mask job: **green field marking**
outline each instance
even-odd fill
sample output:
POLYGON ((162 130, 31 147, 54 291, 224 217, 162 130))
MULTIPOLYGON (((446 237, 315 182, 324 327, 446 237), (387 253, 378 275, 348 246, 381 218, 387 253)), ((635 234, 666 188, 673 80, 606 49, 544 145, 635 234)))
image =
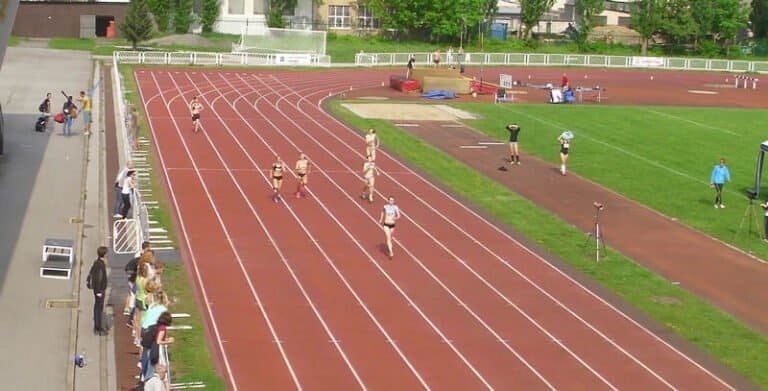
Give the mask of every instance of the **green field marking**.
MULTIPOLYGON (((609 260, 597 264, 591 255, 587 256, 583 247, 584 233, 511 191, 387 121, 360 118, 340 106, 342 101, 331 101, 328 106, 335 115, 358 130, 375 127, 384 147, 448 187, 475 206, 487 211, 538 245, 563 259, 652 318, 664 325, 734 370, 762 387, 768 387, 768 360, 763 359, 768 353, 768 339, 701 299, 609 248, 609 260)), ((562 129, 536 125, 538 121, 516 118, 523 128, 521 135, 521 145, 529 154, 533 149, 541 151, 541 155, 554 162, 558 160, 556 137, 562 129)), ((508 112, 501 111, 500 105, 462 104, 456 106, 468 108, 483 115, 484 119, 471 122, 476 126, 483 125, 489 126, 487 132, 502 140, 505 124, 510 120, 508 112)), ((584 154, 588 145, 574 144, 574 150, 584 154)), ((604 167, 600 170, 610 173, 618 170, 604 167)), ((591 165, 582 162, 579 166, 582 170, 591 165)), ((605 147, 593 143, 592 147, 601 150, 605 147)), ((708 178, 710 166, 704 169, 708 178)), ((707 163, 716 163, 708 158, 707 163)))

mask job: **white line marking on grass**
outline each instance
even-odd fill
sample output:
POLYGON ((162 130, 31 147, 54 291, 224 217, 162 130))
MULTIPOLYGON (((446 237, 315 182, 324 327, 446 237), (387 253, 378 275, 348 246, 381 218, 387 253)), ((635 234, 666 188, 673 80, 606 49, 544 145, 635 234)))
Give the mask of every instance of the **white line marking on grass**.
POLYGON ((703 128, 722 132, 731 135, 737 136, 740 134, 726 129, 709 125, 698 122, 685 118, 666 113, 661 112, 654 110, 646 108, 637 108, 640 110, 656 114, 661 116, 680 121, 692 124, 699 127, 703 128))

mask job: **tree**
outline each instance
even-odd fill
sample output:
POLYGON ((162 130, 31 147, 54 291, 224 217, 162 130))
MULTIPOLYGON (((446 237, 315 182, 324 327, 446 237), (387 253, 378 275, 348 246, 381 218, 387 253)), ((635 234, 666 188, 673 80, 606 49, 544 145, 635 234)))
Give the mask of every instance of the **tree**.
POLYGON ((209 33, 213 31, 213 28, 219 16, 220 10, 220 4, 219 0, 202 0, 202 4, 199 19, 202 26, 202 31, 205 33, 209 33))
POLYGON ((146 0, 152 15, 159 31, 164 32, 168 30, 170 26, 171 5, 169 0, 146 0))
POLYGON ((696 35, 699 28, 694 18, 690 0, 668 0, 663 5, 662 31, 667 40, 679 45, 689 43, 696 35))
POLYGON ((589 36, 594 26, 594 18, 604 11, 604 0, 576 0, 575 5, 576 14, 579 18, 579 33, 577 37, 577 42, 581 48, 585 48, 589 36))
POLYGON ((521 20, 524 27, 524 31, 522 37, 524 39, 530 38, 532 29, 537 25, 543 15, 552 8, 555 0, 520 0, 521 12, 521 20))
POLYGON ((768 37, 768 0, 752 0, 752 11, 750 19, 755 38, 764 38, 768 37))
POLYGON ((191 26, 194 21, 194 17, 193 10, 194 0, 173 0, 173 25, 175 33, 180 34, 184 34, 189 32, 191 26))
POLYGON ((398 38, 404 36, 429 39, 435 41, 446 39, 453 40, 457 35, 462 34, 464 26, 469 30, 473 26, 478 27, 490 15, 495 13, 495 5, 491 5, 489 0, 366 0, 365 5, 369 7, 380 21, 382 29, 393 32, 398 38))
POLYGON ((131 0, 124 19, 120 27, 121 34, 132 43, 133 50, 137 49, 137 43, 146 40, 150 37, 153 27, 149 8, 145 0, 131 0))
POLYGON ((287 11, 295 9, 298 4, 298 0, 271 0, 269 4, 269 9, 267 17, 267 23, 269 27, 276 28, 285 28, 286 24, 283 18, 287 11))
POLYGON ((695 45, 702 39, 711 38, 712 42, 716 44, 728 43, 733 40, 740 29, 747 27, 749 11, 746 5, 740 0, 697 0, 692 5, 692 15, 698 27, 695 38, 695 45))
POLYGON ((651 38, 663 25, 663 0, 640 0, 632 5, 631 16, 631 20, 632 28, 640 34, 641 38, 641 55, 647 55, 648 42, 651 38))

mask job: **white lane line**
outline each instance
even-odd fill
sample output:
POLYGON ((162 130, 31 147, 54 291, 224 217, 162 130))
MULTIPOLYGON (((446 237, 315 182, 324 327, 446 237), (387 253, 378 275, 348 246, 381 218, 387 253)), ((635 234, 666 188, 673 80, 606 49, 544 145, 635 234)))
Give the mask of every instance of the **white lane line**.
MULTIPOLYGON (((320 246, 319 242, 301 220, 297 213, 289 206, 287 202, 282 202, 288 210, 320 252, 325 260, 334 271, 346 288, 352 295, 381 333, 387 341, 392 341, 390 345, 409 368, 425 389, 430 390, 429 386, 391 337, 389 333, 375 316, 333 261, 323 248, 320 246)), ((274 156, 277 153, 253 126, 247 121, 244 121, 249 129, 274 156)), ((232 138, 234 139, 253 166, 258 168, 258 164, 254 161, 248 151, 225 124, 232 138)), ((242 113, 237 109, 236 105, 239 100, 247 97, 242 94, 231 102, 225 99, 233 111, 242 117, 242 113)), ((376 263, 373 258, 362 246, 358 241, 355 241, 356 245, 366 254, 371 262, 376 263)), ((273 128, 278 129, 276 125, 265 115, 256 109, 256 110, 273 128)), ((270 178, 260 170, 267 186, 271 185, 270 178)), ((342 225, 342 229, 351 237, 351 235, 342 225)), ((287 171, 292 172, 289 166, 287 171)), ((315 199, 318 197, 311 197, 315 199)))
POLYGON ((478 142, 478 144, 483 145, 505 145, 508 143, 502 142, 478 142))
MULTIPOLYGON (((525 247, 520 243, 515 241, 521 248, 525 248, 529 253, 533 254, 547 265, 575 283, 580 287, 602 302, 607 305, 623 317, 629 320, 637 326, 665 345, 714 378, 726 386, 727 384, 687 356, 667 343, 644 327, 639 324, 595 294, 582 285, 577 283, 571 278, 539 256, 529 249, 525 247)), ((435 185, 430 183, 425 179, 414 173, 419 179, 437 190, 455 203, 461 205, 461 207, 477 217, 482 221, 501 233, 502 231, 478 215, 446 193, 438 189, 435 185)), ((673 388, 666 380, 662 378, 643 363, 640 362, 630 354, 629 357, 634 358, 643 368, 647 370, 659 380, 673 388)), ((557 300, 551 295, 525 276, 521 274, 521 276, 534 285, 553 300, 557 300)), ((357 133, 331 116, 327 116, 353 134, 359 137, 357 133)), ((573 315, 577 316, 577 319, 582 319, 560 301, 556 301, 560 306, 568 311, 573 315)), ((318 110, 322 111, 322 103, 326 98, 322 97, 316 105, 318 110)), ((339 142, 346 144, 326 128, 315 121, 319 125, 328 133, 339 139, 339 142)), ((312 95, 301 96, 300 101, 305 101, 312 95)), ((347 144, 348 148, 358 155, 360 154, 347 144)), ((397 163, 407 169, 409 168, 397 160, 397 163)), ((507 267, 513 268, 510 264, 502 260, 507 267)), ((618 346, 617 347, 626 354, 630 353, 618 346)), ((443 216, 448 222, 454 224, 447 217, 443 216)), ((404 185, 403 187, 406 191, 410 192, 404 185)), ((386 152, 383 151, 384 155, 389 156, 386 152)), ((513 240, 509 235, 503 234, 513 240)), ((434 210, 432 207, 427 204, 426 205, 434 210)), ((466 231, 461 230, 467 235, 466 231)), ((589 325, 596 331, 593 326, 589 325)), ((436 213, 441 214, 435 210, 436 213)), ((609 339, 608 341, 613 341, 609 339)))
MULTIPOLYGON (((214 213, 217 217, 219 223, 241 269, 241 271, 249 287, 251 294, 257 303, 262 315, 265 320, 272 335, 275 340, 280 340, 252 282, 247 274, 240 255, 237 251, 221 216, 214 203, 209 190, 202 179, 202 175, 197 171, 198 180, 199 179, 214 213)), ((214 327, 216 336, 225 361, 225 365, 234 390, 238 389, 237 383, 219 334, 217 323, 209 305, 208 307, 209 316, 214 327)), ((295 384, 298 390, 302 390, 301 385, 286 355, 282 345, 278 345, 279 350, 295 384)), ((187 154, 194 167, 197 168, 197 164, 192 155, 186 142, 180 133, 178 124, 172 119, 175 128, 181 140, 187 154)), ((190 249, 190 253, 201 290, 205 292, 204 284, 198 268, 195 253, 190 249)), ((167 172, 165 174, 176 210, 180 211, 175 192, 174 193, 170 178, 167 172)), ((155 141, 158 145, 158 152, 161 162, 164 168, 164 160, 155 127, 151 127, 155 141)), ((184 221, 181 213, 178 213, 186 243, 191 247, 191 243, 187 234, 186 224, 184 221)), ((161 92, 160 96, 166 109, 170 111, 170 102, 166 100, 164 95, 161 92)), ((152 78, 156 86, 160 91, 160 86, 153 72, 152 78)), ((145 103, 145 112, 148 112, 148 107, 145 103)))
POLYGON ((462 145, 458 147, 462 149, 485 149, 488 147, 484 145, 462 145))
MULTIPOLYGON (((252 214, 258 222, 261 228, 302 294, 331 341, 336 341, 334 345, 336 349, 360 386, 365 391, 367 388, 339 343, 337 338, 315 304, 311 299, 309 295, 282 251, 276 242, 272 234, 250 201, 248 196, 234 176, 226 161, 207 132, 203 132, 204 135, 242 197, 246 202, 252 214)), ((211 111, 219 120, 221 125, 225 127, 232 137, 243 150, 245 149, 236 137, 233 135, 231 130, 215 108, 215 102, 226 95, 219 90, 219 96, 213 99, 210 103, 211 111)), ((186 76, 190 83, 194 83, 188 73, 186 76)), ((202 76, 210 83, 206 73, 202 76)), ((239 94, 234 87, 232 87, 234 92, 239 94)), ((171 76, 171 80, 176 84, 176 82, 171 76)))

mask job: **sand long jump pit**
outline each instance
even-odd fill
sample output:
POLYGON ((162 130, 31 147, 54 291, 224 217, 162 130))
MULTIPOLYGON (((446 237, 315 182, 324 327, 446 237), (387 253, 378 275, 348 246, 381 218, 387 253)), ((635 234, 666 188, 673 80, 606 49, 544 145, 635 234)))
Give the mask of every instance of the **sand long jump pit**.
POLYGON ((465 119, 477 119, 474 115, 468 112, 451 107, 447 105, 435 104, 395 103, 345 103, 341 105, 351 111, 356 115, 363 118, 372 119, 397 120, 428 121, 453 121, 465 119))

